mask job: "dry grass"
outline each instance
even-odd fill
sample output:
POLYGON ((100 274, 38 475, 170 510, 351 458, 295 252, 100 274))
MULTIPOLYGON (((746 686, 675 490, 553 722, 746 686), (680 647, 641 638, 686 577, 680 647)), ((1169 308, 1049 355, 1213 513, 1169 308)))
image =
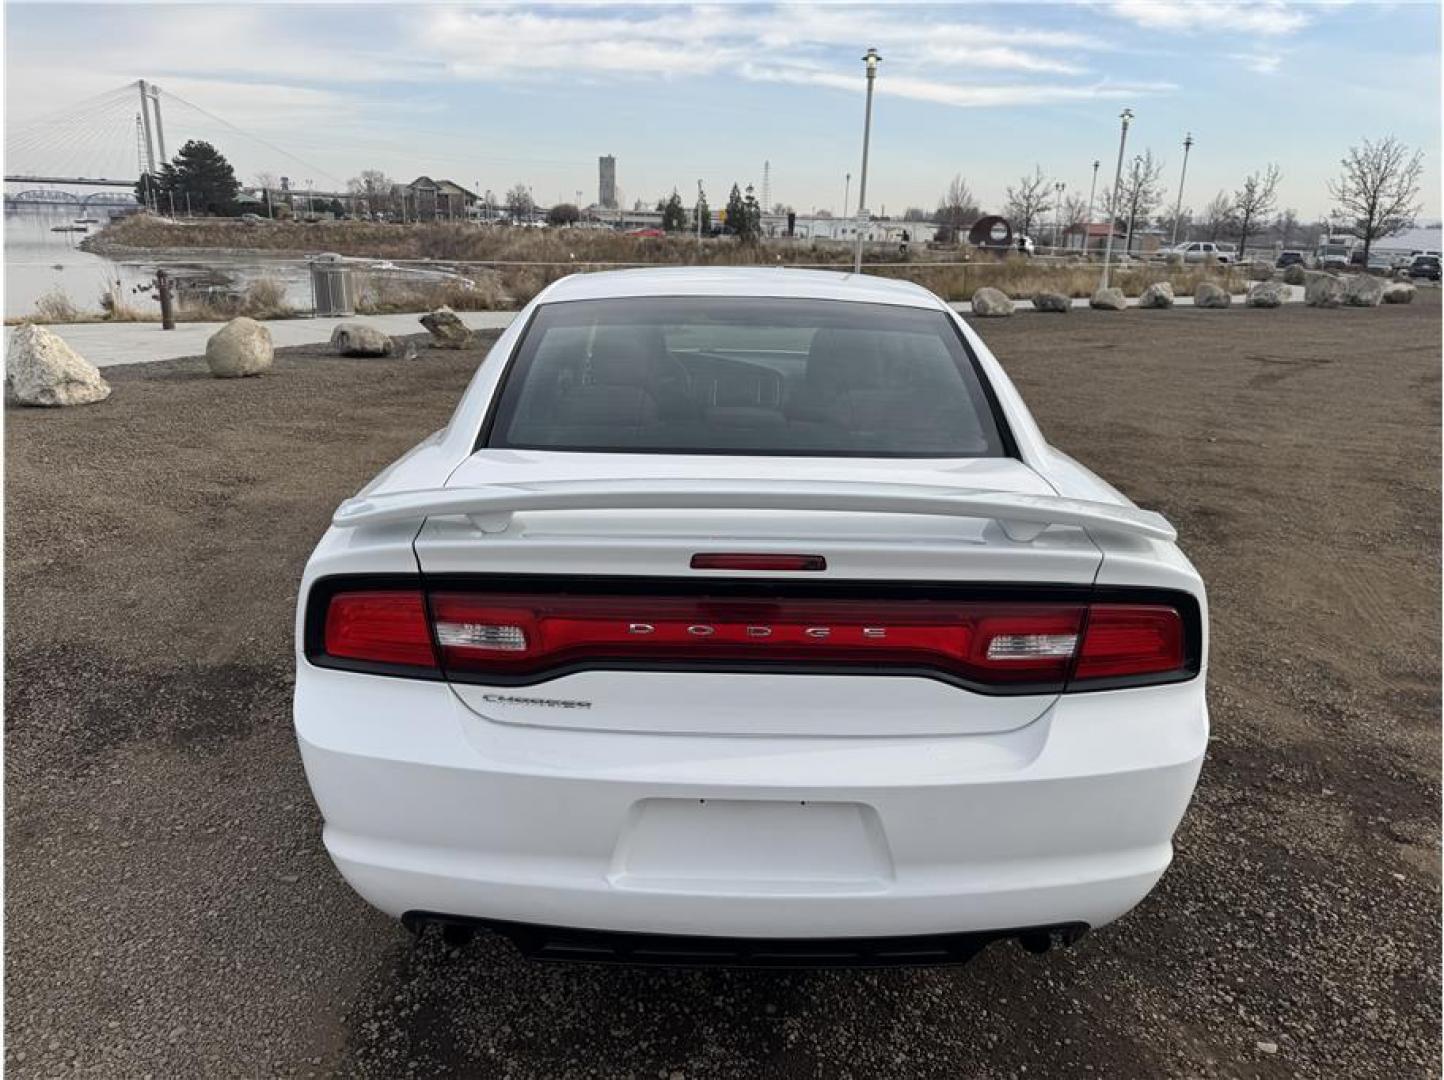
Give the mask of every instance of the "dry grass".
POLYGON ((501 274, 487 271, 468 279, 451 279, 440 281, 420 281, 398 274, 378 273, 358 275, 357 313, 377 314, 431 310, 444 305, 459 311, 499 310, 511 307, 514 303, 503 283, 501 274))
POLYGON ((65 291, 60 286, 55 286, 40 297, 37 301, 35 307, 36 318, 26 321, 59 323, 79 321, 81 313, 65 291))

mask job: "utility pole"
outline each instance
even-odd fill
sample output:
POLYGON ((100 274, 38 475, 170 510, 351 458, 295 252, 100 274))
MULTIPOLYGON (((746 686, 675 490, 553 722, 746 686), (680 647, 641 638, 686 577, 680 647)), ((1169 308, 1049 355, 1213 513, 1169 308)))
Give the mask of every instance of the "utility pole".
POLYGON ((1185 153, 1184 154, 1176 205, 1170 246, 1176 245, 1184 186, 1189 153, 1194 142, 1191 133, 1187 133, 1183 144, 1185 153))
POLYGON ((702 238, 702 205, 705 198, 703 186, 703 181, 699 178, 697 182, 698 197, 694 212, 694 216, 696 220, 696 231, 697 239, 700 245, 702 238))
POLYGON ((845 174, 845 190, 844 201, 842 209, 842 220, 845 228, 852 219, 850 211, 850 184, 851 174, 849 172, 845 174))
POLYGON ((1121 126, 1120 141, 1115 179, 1109 202, 1109 209, 1107 225, 1108 228, 1100 289, 1108 289, 1111 255, 1116 217, 1116 208, 1119 186, 1121 182, 1121 171, 1124 158, 1128 128, 1133 116, 1131 109, 1125 108, 1120 115, 1121 126))
MULTIPOLYGON (((866 66, 867 88, 866 97, 862 163, 860 177, 858 213, 859 226, 866 207, 866 188, 872 103, 877 67, 881 59, 875 48, 869 48, 863 59, 866 66)), ((861 268, 863 237, 859 227, 856 236, 854 263, 854 273, 860 273, 861 268)))

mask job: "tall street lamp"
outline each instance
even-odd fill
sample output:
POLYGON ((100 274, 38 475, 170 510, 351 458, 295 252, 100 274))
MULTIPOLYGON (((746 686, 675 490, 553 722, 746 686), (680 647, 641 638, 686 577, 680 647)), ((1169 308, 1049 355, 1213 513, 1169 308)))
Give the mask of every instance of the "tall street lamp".
MULTIPOLYGON (((859 192, 858 217, 860 226, 866 204, 866 189, 872 103, 877 67, 881 59, 875 48, 870 47, 863 58, 866 68, 867 85, 863 147, 859 192)), ((854 273, 860 273, 862 257, 862 234, 859 228, 856 235, 854 265, 854 273)))
POLYGON ((1063 195, 1066 185, 1060 181, 1054 183, 1055 199, 1055 210, 1054 241, 1053 245, 1055 256, 1060 245, 1061 229, 1061 219, 1063 195))
MULTIPOLYGON (((1094 203, 1094 199, 1098 170, 1100 166, 1100 161, 1095 159, 1092 165, 1092 179, 1090 187, 1090 193, 1087 212, 1087 223, 1091 225, 1094 203)), ((1085 238, 1085 254, 1086 252, 1086 236, 1085 238)))
POLYGON ((1120 115, 1121 126, 1120 141, 1114 184, 1110 195, 1107 225, 1108 229, 1105 250, 1105 257, 1102 272, 1100 289, 1108 289, 1111 254, 1115 226, 1118 191, 1121 181, 1121 171, 1124 158, 1128 128, 1133 116, 1131 109, 1125 108, 1120 115))
POLYGON ((1184 154, 1174 218, 1170 247, 1176 245, 1186 173, 1189 152, 1194 142, 1191 133, 1187 133, 1183 145, 1185 153, 1184 154))
POLYGON ((851 219, 849 209, 851 172, 845 173, 845 188, 844 201, 842 209, 842 218, 843 228, 846 229, 848 223, 851 219))

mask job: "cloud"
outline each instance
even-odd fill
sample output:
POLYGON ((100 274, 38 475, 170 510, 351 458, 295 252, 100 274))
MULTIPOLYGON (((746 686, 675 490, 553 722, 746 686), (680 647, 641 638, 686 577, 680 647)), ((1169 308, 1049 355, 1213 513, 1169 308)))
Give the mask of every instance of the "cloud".
POLYGON ((1113 14, 1147 29, 1180 32, 1250 33, 1271 36, 1281 36, 1296 33, 1310 23, 1310 18, 1296 7, 1277 0, 1242 2, 1235 0, 1113 0, 1108 7, 1113 14))
POLYGON ((1254 73, 1265 75, 1276 75, 1284 58, 1278 54, 1252 53, 1234 54, 1229 54, 1228 59, 1241 64, 1254 73))

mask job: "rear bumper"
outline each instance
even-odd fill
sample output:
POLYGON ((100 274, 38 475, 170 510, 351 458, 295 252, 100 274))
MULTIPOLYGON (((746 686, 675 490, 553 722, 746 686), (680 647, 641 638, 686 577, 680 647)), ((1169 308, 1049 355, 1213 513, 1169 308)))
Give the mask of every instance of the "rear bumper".
POLYGON ((1009 733, 935 738, 737 738, 549 730, 483 721, 442 685, 303 667, 297 676, 296 723, 306 771, 325 819, 325 843, 342 875, 370 903, 395 916, 425 911, 449 917, 603 931, 752 939, 820 939, 1014 933, 1006 928, 1101 926, 1127 911, 1146 895, 1171 861, 1171 837, 1192 794, 1208 737, 1202 680, 1156 688, 1066 696, 1036 722, 1009 733))

